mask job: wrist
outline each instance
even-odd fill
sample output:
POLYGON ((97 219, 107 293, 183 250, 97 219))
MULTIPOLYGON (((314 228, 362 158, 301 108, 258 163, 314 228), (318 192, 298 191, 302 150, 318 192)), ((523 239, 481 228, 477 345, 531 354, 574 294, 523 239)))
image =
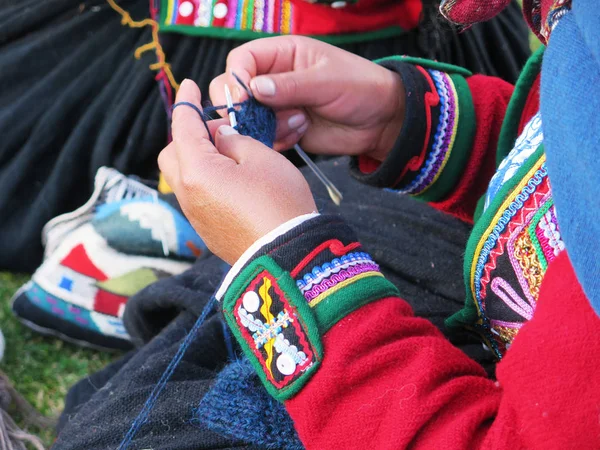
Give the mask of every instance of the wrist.
POLYGON ((384 100, 384 106, 382 110, 381 124, 383 124, 383 129, 379 135, 374 149, 365 155, 375 160, 380 162, 384 161, 396 142, 400 134, 405 117, 405 107, 406 91, 399 74, 389 69, 385 68, 385 92, 389 93, 384 100))

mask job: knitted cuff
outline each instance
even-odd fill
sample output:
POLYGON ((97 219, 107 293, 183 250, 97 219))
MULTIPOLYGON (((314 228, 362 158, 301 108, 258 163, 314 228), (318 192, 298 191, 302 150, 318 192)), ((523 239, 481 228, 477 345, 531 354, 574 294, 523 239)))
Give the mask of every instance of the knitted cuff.
POLYGON ((400 135, 386 160, 378 166, 364 157, 355 158, 351 164, 353 175, 361 181, 381 187, 390 187, 401 193, 417 196, 427 201, 439 200, 450 192, 460 177, 466 159, 470 153, 474 122, 473 106, 469 88, 464 76, 469 76, 470 72, 455 66, 417 58, 396 57, 378 61, 381 65, 401 75, 407 93, 406 116, 400 135))
POLYGON ((396 288, 382 276, 378 266, 362 248, 351 229, 337 216, 319 216, 301 224, 261 248, 232 281, 224 295, 223 310, 225 318, 245 353, 254 366, 270 394, 280 401, 286 400, 298 392, 318 368, 323 356, 321 336, 343 317, 365 304, 386 297, 399 295, 396 288))

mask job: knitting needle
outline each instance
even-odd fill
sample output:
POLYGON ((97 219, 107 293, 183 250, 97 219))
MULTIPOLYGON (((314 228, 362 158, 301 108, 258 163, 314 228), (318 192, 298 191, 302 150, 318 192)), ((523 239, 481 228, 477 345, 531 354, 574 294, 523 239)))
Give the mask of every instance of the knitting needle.
MULTIPOLYGON (((332 201, 338 206, 339 206, 343 198, 342 194, 336 187, 325 175, 320 169, 302 149, 298 144, 295 144, 294 149, 325 187, 332 201)), ((226 101, 230 123, 233 128, 237 127, 237 122, 235 114, 233 110, 233 103, 230 90, 226 83, 224 87, 225 93, 226 101)), ((245 87, 238 77, 234 74, 237 80, 245 87)), ((250 96, 251 92, 246 88, 250 96)))
POLYGON ((230 120, 230 124, 232 128, 236 128, 237 124, 237 121, 234 109, 233 110, 234 107, 232 99, 230 90, 227 84, 226 83, 224 87, 229 120, 230 120))
POLYGON ((331 199, 338 207, 343 199, 343 195, 336 187, 326 176, 321 170, 303 150, 297 143, 294 147, 297 153, 314 173, 326 188, 331 199))

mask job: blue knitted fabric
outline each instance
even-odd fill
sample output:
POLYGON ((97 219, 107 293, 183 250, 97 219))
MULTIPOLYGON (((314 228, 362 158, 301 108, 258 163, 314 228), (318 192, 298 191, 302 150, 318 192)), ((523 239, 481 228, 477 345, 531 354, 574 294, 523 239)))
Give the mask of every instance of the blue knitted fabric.
MULTIPOLYGON (((252 96, 248 100, 234 105, 238 110, 233 109, 238 123, 236 128, 240 134, 251 137, 269 147, 273 148, 276 132, 276 118, 275 113, 271 108, 260 103, 252 96)), ((215 143, 207 124, 210 119, 210 113, 227 108, 227 106, 206 106, 202 110, 192 103, 188 102, 178 102, 173 105, 172 109, 183 106, 189 107, 195 110, 200 116, 209 135, 211 142, 215 143)))
POLYGON ((544 133, 544 142, 550 181, 562 238, 578 278, 593 308, 600 316, 600 222, 600 159, 599 155, 600 133, 600 97, 597 92, 600 81, 600 18, 597 0, 575 0, 572 5, 572 11, 562 18, 552 33, 544 56, 541 89, 541 109, 544 133))
POLYGON ((251 137, 259 141, 268 147, 273 148, 276 130, 276 118, 275 113, 271 108, 259 103, 253 96, 251 98, 242 103, 240 109, 236 113, 238 124, 236 128, 240 134, 251 137))
POLYGON ((286 449, 295 450, 304 448, 299 439, 294 428, 293 423, 284 406, 269 395, 261 383, 255 370, 247 358, 230 363, 220 372, 212 388, 201 401, 191 422, 201 423, 213 430, 227 436, 242 440, 265 449, 286 449))

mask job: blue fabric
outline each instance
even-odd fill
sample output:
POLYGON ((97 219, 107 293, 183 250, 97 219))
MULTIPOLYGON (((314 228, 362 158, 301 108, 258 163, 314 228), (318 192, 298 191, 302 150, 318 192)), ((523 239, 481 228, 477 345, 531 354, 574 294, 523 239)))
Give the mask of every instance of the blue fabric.
POLYGON ((543 61, 541 91, 541 104, 547 165, 561 233, 577 276, 593 308, 600 316, 600 207, 600 114, 600 96, 597 91, 600 81, 600 18, 597 0, 576 0, 573 4, 572 11, 564 16, 552 32, 543 61))
POLYGON ((201 401, 198 407, 194 412, 192 423, 198 423, 207 426, 214 431, 242 440, 266 449, 284 449, 295 450, 304 448, 300 441, 294 428, 293 423, 284 406, 269 395, 264 387, 251 363, 246 359, 233 361, 221 371, 211 389, 201 401))

